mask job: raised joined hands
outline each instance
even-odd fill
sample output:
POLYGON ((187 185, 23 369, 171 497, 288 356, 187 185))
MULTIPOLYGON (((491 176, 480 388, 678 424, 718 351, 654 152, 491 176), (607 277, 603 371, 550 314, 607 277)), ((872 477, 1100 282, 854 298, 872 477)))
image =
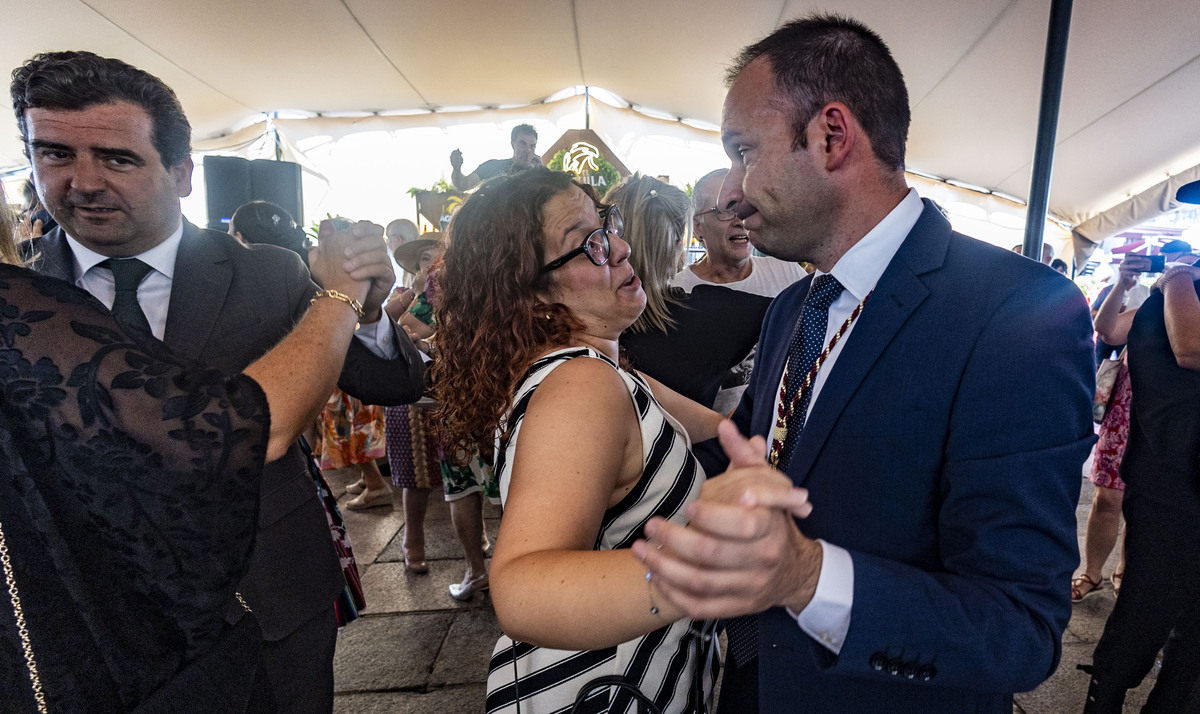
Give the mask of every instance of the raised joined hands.
POLYGON ((317 245, 310 250, 310 268, 315 281, 324 288, 335 289, 361 300, 364 312, 361 322, 370 323, 378 321, 382 313, 381 306, 389 294, 395 281, 395 276, 383 237, 383 227, 368 221, 360 221, 345 230, 337 230, 332 221, 323 220, 320 225, 317 245))

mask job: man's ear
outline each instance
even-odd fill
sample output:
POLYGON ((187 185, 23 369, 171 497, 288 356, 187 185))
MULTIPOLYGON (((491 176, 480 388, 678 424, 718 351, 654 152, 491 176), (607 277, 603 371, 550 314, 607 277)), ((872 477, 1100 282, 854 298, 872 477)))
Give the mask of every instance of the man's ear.
POLYGON ((177 191, 177 195, 182 198, 190 195, 192 191, 192 175, 194 167, 190 154, 177 164, 168 169, 175 183, 177 191))
POLYGON ((851 153, 859 138, 859 127, 848 107, 840 102, 831 102, 823 107, 814 119, 818 137, 821 142, 820 153, 824 160, 826 170, 833 171, 841 168, 851 153))

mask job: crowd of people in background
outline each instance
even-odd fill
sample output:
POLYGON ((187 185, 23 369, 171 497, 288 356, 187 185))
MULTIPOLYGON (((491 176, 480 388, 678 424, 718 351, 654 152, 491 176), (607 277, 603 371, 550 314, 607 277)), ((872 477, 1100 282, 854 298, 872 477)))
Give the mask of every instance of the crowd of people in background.
POLYGON ((446 499, 466 572, 442 595, 465 601, 488 589, 503 631, 488 668, 486 711, 823 712, 1001 712, 1056 670, 1071 606, 1104 590, 1104 562, 1122 544, 1110 587, 1119 597, 1094 655, 1085 712, 1117 713, 1163 652, 1161 672, 1144 711, 1200 713, 1200 266, 1187 242, 1164 244, 1160 260, 1131 254, 1091 310, 1049 247, 1038 262, 956 234, 937 206, 904 184, 904 150, 910 116, 903 76, 882 39, 854 19, 812 14, 744 49, 729 72, 722 138, 730 161, 684 189, 636 172, 600 194, 587 182, 543 166, 532 125, 511 130, 512 158, 487 160, 465 175, 461 151, 450 153, 452 185, 468 193, 447 227, 326 219, 313 237, 282 207, 258 200, 236 209, 224 234, 192 226, 178 209, 191 184, 190 125, 171 88, 138 68, 86 52, 40 53, 12 74, 13 107, 33 170, 19 215, 0 219, 0 393, 2 397, 0 539, 9 607, 0 607, 0 687, 15 711, 134 710, 187 705, 213 711, 330 712, 337 631, 367 606, 341 510, 403 509, 403 567, 413 577, 429 574, 425 517, 432 497, 446 499), (1088 453, 1095 490, 1080 567, 1074 515, 1088 453), (490 573, 484 502, 504 505, 490 573), (340 504, 322 471, 354 470, 340 504), (694 239, 704 256, 685 266, 686 245, 694 239))

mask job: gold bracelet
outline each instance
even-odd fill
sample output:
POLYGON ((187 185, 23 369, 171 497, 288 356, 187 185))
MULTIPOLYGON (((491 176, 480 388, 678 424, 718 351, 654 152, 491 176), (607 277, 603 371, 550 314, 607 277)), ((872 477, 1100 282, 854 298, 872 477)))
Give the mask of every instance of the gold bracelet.
POLYGON ((364 314, 364 310, 361 302, 341 292, 330 289, 326 289, 317 292, 310 301, 310 305, 314 304, 317 300, 324 297, 338 300, 346 303, 352 307, 360 320, 364 314))

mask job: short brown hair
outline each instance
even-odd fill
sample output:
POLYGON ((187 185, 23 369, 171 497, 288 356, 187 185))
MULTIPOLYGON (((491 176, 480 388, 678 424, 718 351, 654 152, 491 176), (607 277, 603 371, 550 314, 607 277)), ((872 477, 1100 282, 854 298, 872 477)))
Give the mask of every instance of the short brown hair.
POLYGON ((841 102, 850 109, 870 141, 878 161, 889 169, 904 170, 905 148, 911 116, 903 75, 883 39, 859 21, 841 15, 815 13, 788 23, 758 42, 744 49, 735 59, 725 78, 730 85, 747 65, 762 56, 769 63, 775 83, 791 109, 794 146, 806 146, 805 130, 808 124, 822 107, 833 101, 841 102))

